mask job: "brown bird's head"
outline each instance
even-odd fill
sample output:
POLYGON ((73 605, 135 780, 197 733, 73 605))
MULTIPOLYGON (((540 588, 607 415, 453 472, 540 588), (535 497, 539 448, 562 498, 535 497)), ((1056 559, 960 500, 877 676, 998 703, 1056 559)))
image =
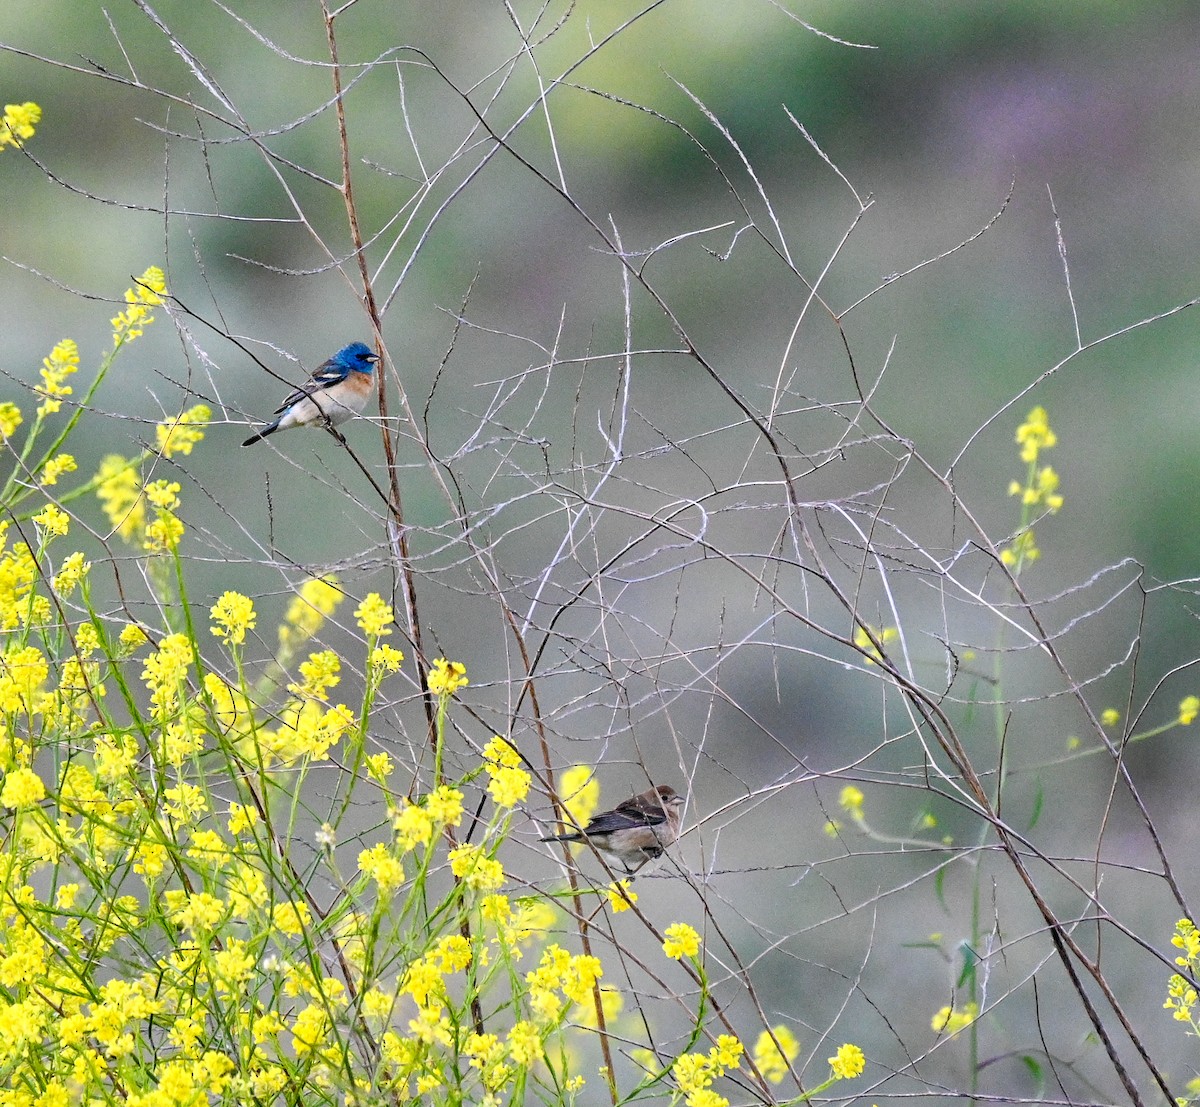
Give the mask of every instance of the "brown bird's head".
POLYGON ((660 785, 652 790, 652 794, 657 793, 659 802, 665 811, 677 810, 683 806, 684 800, 670 785, 660 785))

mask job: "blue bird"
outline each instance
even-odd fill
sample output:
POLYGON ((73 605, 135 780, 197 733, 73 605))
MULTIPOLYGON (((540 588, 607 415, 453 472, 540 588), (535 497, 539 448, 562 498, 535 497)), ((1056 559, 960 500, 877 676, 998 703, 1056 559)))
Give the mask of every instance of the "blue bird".
POLYGON ((369 347, 359 341, 344 347, 317 369, 305 383, 290 393, 274 413, 276 418, 245 440, 241 446, 248 446, 280 430, 319 423, 331 428, 360 413, 375 390, 373 379, 373 367, 380 359, 369 347))

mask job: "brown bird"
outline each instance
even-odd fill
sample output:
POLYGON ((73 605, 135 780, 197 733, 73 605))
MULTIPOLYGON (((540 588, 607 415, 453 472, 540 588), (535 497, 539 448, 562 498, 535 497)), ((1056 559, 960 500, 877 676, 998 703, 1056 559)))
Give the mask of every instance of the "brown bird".
POLYGON ((659 858, 679 837, 684 799, 669 786, 660 785, 623 802, 613 809, 597 814, 583 829, 544 837, 540 841, 588 842, 603 854, 613 859, 631 874, 651 860, 659 858))

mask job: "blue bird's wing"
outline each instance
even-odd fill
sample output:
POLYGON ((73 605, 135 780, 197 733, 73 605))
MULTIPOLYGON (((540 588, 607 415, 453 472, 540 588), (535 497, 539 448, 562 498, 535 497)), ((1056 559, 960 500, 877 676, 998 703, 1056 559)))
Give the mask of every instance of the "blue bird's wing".
POLYGON ((274 414, 281 414, 302 400, 342 382, 347 378, 350 370, 331 359, 321 365, 305 383, 292 391, 275 410, 274 414))

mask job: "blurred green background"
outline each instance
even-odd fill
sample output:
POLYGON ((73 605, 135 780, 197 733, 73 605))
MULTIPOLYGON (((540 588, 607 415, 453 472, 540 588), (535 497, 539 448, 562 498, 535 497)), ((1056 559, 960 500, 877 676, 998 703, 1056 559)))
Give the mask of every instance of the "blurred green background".
MULTIPOLYGON (((618 800, 653 776, 692 782, 691 821, 727 809, 688 838, 684 857, 735 903, 740 939, 762 954, 764 1000, 807 1041, 835 1019, 865 942, 880 947, 874 987, 914 1009, 896 1020, 913 1051, 932 1045, 928 1014, 949 999, 954 966, 906 946, 967 925, 954 869, 942 896, 899 889, 938 862, 884 850, 883 868, 840 866, 834 895, 821 870, 840 850, 820 829, 836 808, 836 780, 771 792, 775 782, 838 769, 904 786, 875 792, 877 819, 901 836, 927 803, 956 842, 974 841, 980 829, 950 802, 928 800, 901 704, 854 656, 782 617, 748 583, 701 562, 681 533, 634 548, 600 590, 587 573, 655 514, 678 509, 678 527, 766 558, 780 538, 779 502, 754 483, 779 480, 726 395, 686 357, 658 305, 632 289, 634 357, 622 462, 603 484, 625 340, 621 269, 581 213, 621 237, 710 365, 760 413, 776 402, 806 502, 841 502, 894 477, 903 451, 861 441, 879 429, 860 417, 845 350, 807 280, 836 314, 878 289, 843 319, 859 377, 885 422, 938 470, 997 542, 1016 524, 1014 429, 1035 403, 1049 410, 1066 508, 1038 529, 1043 558, 1024 578, 1094 709, 1149 702, 1143 726, 1170 720, 1200 649, 1194 589, 1200 546, 1195 526, 1198 315, 1187 311, 1073 356, 1076 337, 1049 191, 1061 220, 1084 344, 1196 296, 1200 8, 1188 3, 664 3, 647 12, 625 1, 514 9, 536 47, 536 73, 503 5, 358 2, 337 23, 356 192, 390 355, 419 426, 392 397, 424 622, 441 652, 467 662, 487 725, 508 732, 516 661, 486 581, 465 563, 453 511, 431 473, 453 471, 516 608, 539 626, 574 593, 585 595, 555 626, 543 686, 561 761, 604 762, 605 800, 618 800), (601 529, 542 583, 585 487, 603 492, 579 517, 601 529), (463 92, 498 134, 515 125, 510 148, 568 191, 575 207, 478 129, 463 92), (870 206, 865 211, 789 118, 790 111, 870 206), (870 898, 883 883, 891 930, 873 937, 870 898), (970 239, 1005 209, 978 241, 898 281, 887 280, 970 239), (774 216, 801 279, 782 262, 774 216), (569 67, 568 85, 537 95, 569 67)), ((138 5, 8 0, 0 33, 4 102, 37 101, 45 114, 28 153, 2 152, 6 396, 20 401, 54 341, 76 337, 87 372, 103 351, 113 299, 149 264, 162 264, 182 302, 294 381, 347 341, 371 338, 351 264, 324 31, 317 4, 160 2, 156 20, 138 5), (259 144, 221 122, 239 115, 259 144)), ((299 433, 241 452, 245 425, 273 409, 283 387, 220 335, 183 315, 161 321, 121 357, 74 446, 83 471, 154 436, 152 423, 203 397, 219 412, 205 445, 181 462, 196 602, 235 586, 277 615, 303 571, 337 567, 356 596, 393 578, 379 507, 354 465, 325 437, 299 433)), ((1071 857, 1109 845, 1137 866, 1150 856, 1138 821, 1106 800, 1111 768, 1099 758, 1055 766, 1085 722, 1043 660, 995 617, 913 575, 894 583, 920 679, 946 685, 944 641, 977 651, 950 693, 956 718, 989 749, 1004 728, 1013 760, 1013 808, 1071 857), (987 650, 1011 649, 1000 688, 987 650), (1008 721, 970 703, 996 696, 1008 721)), ((972 535, 945 489, 910 460, 880 513, 889 527, 966 562, 972 535)), ((1129 765, 1169 841, 1191 807, 1196 758, 1187 732, 1130 748, 1129 765)), ((1130 878, 1111 877, 1112 908, 1136 910, 1148 939, 1164 944, 1178 904, 1130 878)), ((1151 1018, 1162 1005, 1159 977, 1132 962, 1111 967, 1151 1018)), ((784 590, 819 625, 851 632, 825 595, 807 593, 798 575, 784 590)), ((873 624, 896 622, 868 570, 860 609, 873 624)), ((377 437, 357 423, 348 436, 382 480, 377 437)), ((1061 1049, 1081 1048, 1087 1032, 1068 999, 1061 1049)), ((1004 919, 1010 933, 1031 934, 1039 924, 1020 906, 1004 919)), ((886 1055, 888 1033, 865 1025, 853 1040, 886 1055)), ((666 883, 654 891, 680 915, 693 895, 666 883)), ((836 563, 843 521, 822 512, 836 563)), ((417 718, 398 696, 396 728, 417 718)))

